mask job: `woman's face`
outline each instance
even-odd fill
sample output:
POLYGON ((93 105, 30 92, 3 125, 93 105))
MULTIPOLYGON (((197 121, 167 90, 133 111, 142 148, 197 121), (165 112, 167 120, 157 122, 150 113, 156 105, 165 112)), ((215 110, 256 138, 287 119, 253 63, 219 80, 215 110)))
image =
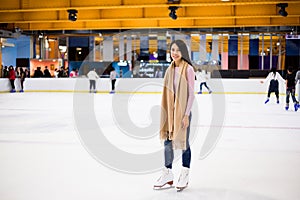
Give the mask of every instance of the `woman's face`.
POLYGON ((171 58, 176 62, 180 61, 182 57, 181 51, 180 50, 178 46, 176 46, 178 45, 174 43, 173 45, 172 43, 171 50, 171 58))

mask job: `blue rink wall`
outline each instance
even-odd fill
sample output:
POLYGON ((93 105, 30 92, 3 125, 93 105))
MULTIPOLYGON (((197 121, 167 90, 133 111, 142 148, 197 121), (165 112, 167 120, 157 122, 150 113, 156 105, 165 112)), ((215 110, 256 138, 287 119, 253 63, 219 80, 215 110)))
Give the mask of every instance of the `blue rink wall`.
MULTIPOLYGON (((27 92, 89 92, 89 80, 86 78, 51 78, 53 79, 45 78, 26 78, 24 84, 24 91, 27 92)), ((210 88, 212 89, 213 93, 218 94, 266 94, 268 89, 268 83, 261 84, 261 81, 265 79, 210 79, 207 83, 210 88)), ((116 93, 160 93, 162 90, 163 79, 143 78, 136 78, 132 79, 124 78, 125 79, 119 78, 116 83, 116 93)), ((111 89, 111 81, 107 78, 102 78, 97 81, 96 85, 97 93, 108 93, 111 89)), ((11 88, 9 80, 1 77, 0 82, 0 93, 9 92, 11 88)), ((279 91, 281 94, 285 94, 285 84, 280 82, 280 89, 279 91)), ((15 82, 16 90, 19 91, 20 89, 20 80, 16 78, 15 82)), ((199 81, 195 81, 195 92, 198 92, 200 83, 199 81)), ((206 93, 207 91, 205 87, 203 87, 203 93, 206 93)))

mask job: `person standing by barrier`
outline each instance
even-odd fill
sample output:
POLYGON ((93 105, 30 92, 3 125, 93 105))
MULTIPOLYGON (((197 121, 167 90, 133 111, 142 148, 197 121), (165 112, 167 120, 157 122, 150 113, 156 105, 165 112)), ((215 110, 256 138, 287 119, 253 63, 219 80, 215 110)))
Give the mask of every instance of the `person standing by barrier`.
POLYGON ((296 112, 298 109, 299 101, 298 103, 295 97, 295 87, 296 83, 295 82, 295 74, 293 72, 293 68, 291 67, 289 67, 287 71, 286 80, 286 105, 285 109, 288 110, 289 108, 289 104, 290 94, 291 96, 294 104, 294 108, 296 112))
MULTIPOLYGON (((279 103, 279 81, 283 83, 285 83, 285 81, 282 77, 277 71, 276 68, 272 68, 270 72, 267 77, 266 76, 265 82, 268 82, 269 84, 268 92, 267 96, 267 100, 265 102, 266 105, 269 101, 270 95, 274 92, 276 96, 277 102, 278 105, 279 103)), ((261 83, 264 83, 264 81, 261 81, 261 83)))
POLYGON ((111 85, 112 89, 110 93, 112 94, 115 93, 115 86, 117 74, 114 68, 112 66, 111 72, 110 70, 110 75, 111 85))
POLYGON ((45 65, 45 68, 43 74, 45 78, 51 78, 52 77, 50 72, 47 65, 46 67, 45 65))
POLYGON ((174 149, 178 149, 182 150, 182 169, 176 187, 177 191, 180 191, 187 187, 189 180, 189 173, 191 158, 191 152, 189 143, 190 125, 192 115, 191 110, 194 99, 194 90, 195 74, 193 66, 190 59, 186 44, 181 40, 174 40, 170 46, 170 50, 172 61, 167 70, 164 77, 164 82, 161 107, 160 138, 164 143, 164 155, 165 165, 162 171, 162 174, 158 180, 154 183, 154 189, 161 189, 166 185, 173 186, 173 180, 172 165, 174 157, 174 149))
POLYGON ((299 67, 295 77, 295 84, 297 89, 298 101, 299 103, 300 101, 300 67, 299 67))
POLYGON ((87 75, 88 79, 89 79, 90 85, 89 90, 91 94, 93 92, 96 93, 96 80, 100 78, 99 77, 97 73, 96 74, 96 70, 94 67, 93 70, 89 71, 87 75))
POLYGON ((16 74, 14 69, 12 65, 10 65, 9 68, 9 72, 8 77, 10 81, 11 85, 11 91, 9 92, 16 92, 15 88, 15 84, 14 84, 16 76, 16 74))
POLYGON ((72 78, 77 78, 78 76, 78 69, 76 68, 77 69, 72 69, 72 71, 71 71, 69 76, 72 78))
POLYGON ((24 71, 23 67, 17 67, 16 70, 16 77, 19 79, 20 83, 20 88, 21 86, 20 92, 24 92, 23 88, 26 75, 25 71, 24 71))
POLYGON ((4 66, 3 71, 2 78, 8 78, 9 76, 9 71, 7 67, 8 66, 4 66))
POLYGON ((20 82, 21 88, 20 92, 24 92, 24 82, 26 77, 26 73, 22 67, 19 68, 20 72, 19 70, 20 75, 19 79, 20 77, 20 82))
POLYGON ((163 78, 163 73, 160 68, 161 67, 157 67, 155 73, 154 74, 154 78, 163 78))

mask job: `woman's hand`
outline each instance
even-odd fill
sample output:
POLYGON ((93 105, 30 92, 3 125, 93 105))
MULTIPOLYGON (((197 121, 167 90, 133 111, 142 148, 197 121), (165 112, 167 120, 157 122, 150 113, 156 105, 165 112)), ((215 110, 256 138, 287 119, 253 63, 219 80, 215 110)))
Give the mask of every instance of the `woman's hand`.
POLYGON ((182 128, 187 128, 189 125, 189 117, 190 116, 186 115, 183 117, 182 124, 182 128))

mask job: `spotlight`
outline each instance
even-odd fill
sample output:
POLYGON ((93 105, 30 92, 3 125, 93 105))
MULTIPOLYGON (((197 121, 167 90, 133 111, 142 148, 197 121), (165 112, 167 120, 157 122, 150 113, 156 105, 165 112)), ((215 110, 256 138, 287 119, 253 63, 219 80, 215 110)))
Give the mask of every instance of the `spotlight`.
POLYGON ((69 14, 68 19, 71 21, 76 21, 77 19, 77 15, 78 11, 74 9, 71 9, 67 10, 69 14))
POLYGON ((175 6, 169 6, 169 8, 168 8, 170 11, 169 16, 174 20, 178 19, 177 18, 176 11, 179 7, 175 6))
POLYGON ((288 7, 288 3, 280 3, 276 5, 278 6, 277 7, 281 8, 280 9, 278 13, 282 16, 285 17, 289 16, 288 15, 287 10, 286 12, 285 8, 288 7))

